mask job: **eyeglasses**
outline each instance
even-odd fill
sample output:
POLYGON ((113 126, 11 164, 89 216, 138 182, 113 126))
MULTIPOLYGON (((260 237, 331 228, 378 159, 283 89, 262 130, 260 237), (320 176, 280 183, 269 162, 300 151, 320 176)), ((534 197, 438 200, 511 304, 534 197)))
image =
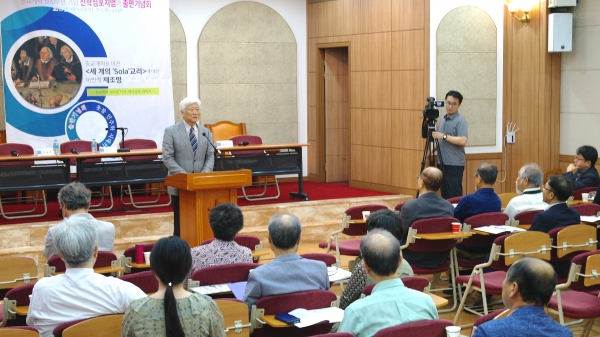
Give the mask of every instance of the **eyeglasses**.
POLYGON ((415 177, 418 179, 422 179, 420 174, 415 177))
POLYGON ((548 188, 547 189, 545 185, 542 186, 542 187, 549 192, 555 193, 554 192, 554 191, 548 188))
POLYGON ((460 104, 457 102, 451 102, 447 101, 444 103, 448 106, 456 106, 460 104))
POLYGON ((480 176, 479 174, 475 174, 474 177, 476 178, 480 176))
POLYGON ((581 157, 576 156, 574 158, 575 161, 583 161, 586 159, 581 157))

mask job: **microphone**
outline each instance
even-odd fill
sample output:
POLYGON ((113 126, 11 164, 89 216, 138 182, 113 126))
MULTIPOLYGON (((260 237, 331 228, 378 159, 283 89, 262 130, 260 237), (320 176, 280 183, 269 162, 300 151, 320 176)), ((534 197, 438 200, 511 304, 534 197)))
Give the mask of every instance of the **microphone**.
POLYGON ((106 131, 111 130, 128 130, 128 128, 124 127, 111 127, 109 128, 105 128, 106 131))
POLYGON ((245 141, 241 142, 237 145, 241 146, 245 146, 249 145, 249 142, 248 141, 245 141))
POLYGON ((202 134, 206 139, 207 139, 209 144, 212 146, 216 153, 222 154, 221 153, 221 152, 212 142, 208 137, 204 131, 202 134))
POLYGON ((72 149, 70 150, 72 154, 79 154, 78 150, 74 148, 70 148, 72 149))
POLYGON ((10 152, 12 156, 18 157, 19 155, 19 153, 15 150, 11 150, 10 152))

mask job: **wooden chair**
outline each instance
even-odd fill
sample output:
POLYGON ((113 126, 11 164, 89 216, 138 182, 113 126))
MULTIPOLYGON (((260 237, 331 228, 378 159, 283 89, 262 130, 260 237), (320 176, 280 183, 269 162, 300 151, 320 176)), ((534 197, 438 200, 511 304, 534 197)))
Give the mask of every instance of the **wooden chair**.
POLYGON ((340 267, 341 255, 358 256, 360 255, 360 250, 359 248, 361 239, 355 239, 351 240, 339 241, 339 234, 344 234, 350 236, 364 236, 368 231, 363 219, 363 212, 366 211, 373 212, 384 209, 388 206, 372 204, 367 205, 355 206, 347 209, 344 214, 342 220, 341 229, 334 231, 327 242, 320 242, 318 247, 326 249, 326 253, 329 253, 333 248, 336 252, 337 262, 337 266, 340 267), (356 223, 351 220, 358 220, 356 223))
POLYGON ((504 210, 508 205, 511 199, 519 195, 518 193, 503 193, 498 195, 500 199, 502 204, 501 208, 504 210))
POLYGON ((144 293, 149 294, 157 292, 159 287, 159 284, 153 272, 148 270, 149 271, 145 271, 136 273, 132 273, 119 276, 118 278, 124 281, 129 282, 135 285, 143 291, 144 293))
POLYGON ((451 321, 444 319, 436 319, 434 320, 423 320, 390 327, 378 331, 373 337, 395 337, 399 336, 406 337, 418 337, 422 336, 435 337, 447 337, 445 327, 454 325, 451 321))
POLYGON ((213 266, 199 269, 193 272, 189 281, 188 282, 188 289, 194 287, 209 285, 232 283, 238 282, 247 281, 250 271, 260 266, 258 263, 236 263, 225 265, 213 266))
POLYGON ((331 290, 313 290, 279 295, 269 296, 261 298, 252 306, 250 315, 251 331, 253 337, 278 336, 294 337, 307 336, 325 333, 331 331, 332 324, 319 324, 299 329, 294 326, 287 328, 274 328, 268 325, 264 325, 258 320, 265 315, 273 315, 282 313, 286 313, 298 308, 303 308, 309 310, 329 307, 334 305, 337 301, 337 296, 331 290))
POLYGON ((115 314, 109 315, 101 316, 80 321, 67 327, 63 328, 62 332, 58 336, 56 328, 54 331, 54 336, 57 337, 61 336, 64 337, 79 337, 83 336, 106 337, 120 337, 122 328, 123 314, 115 314))
POLYGON ((12 289, 25 284, 35 283, 38 279, 38 266, 33 259, 26 257, 9 257, 0 257, 0 298, 4 298, 4 296, 8 290, 12 289))
POLYGON ((459 222, 456 218, 448 217, 434 217, 436 218, 421 219, 413 222, 408 231, 406 243, 400 248, 403 250, 407 249, 414 253, 428 253, 437 252, 441 254, 447 252, 449 258, 438 267, 426 268, 413 265, 411 266, 415 275, 434 275, 434 281, 431 283, 435 285, 441 274, 450 270, 449 281, 452 287, 444 287, 432 289, 432 291, 445 290, 451 290, 454 300, 453 308, 441 310, 438 312, 447 312, 452 311, 456 308, 457 300, 457 293, 454 279, 456 271, 456 257, 454 249, 457 243, 456 239, 427 240, 420 238, 418 234, 427 234, 452 232, 452 222, 459 222))
POLYGON ((562 325, 565 325, 564 317, 575 319, 588 319, 588 323, 583 326, 583 331, 581 336, 588 336, 596 318, 600 316, 600 298, 592 293, 600 290, 600 279, 597 271, 600 270, 600 251, 596 250, 577 255, 573 258, 567 283, 556 285, 555 294, 548 303, 548 311, 557 314, 562 325))
POLYGON ((235 123, 228 121, 220 121, 213 124, 203 124, 212 134, 215 142, 223 140, 229 140, 231 137, 239 135, 246 135, 246 123, 235 123))
MULTIPOLYGON (((41 198, 38 196, 40 191, 36 190, 32 196, 5 197, 3 202, 2 194, 0 192, 0 214, 7 219, 16 219, 42 217, 47 214, 47 207, 45 190, 41 190, 41 198), (33 203, 33 207, 28 209, 23 210, 6 212, 3 207, 7 203, 20 203, 22 202, 29 202, 33 203), (42 202, 43 208, 43 213, 35 213, 38 209, 38 202, 42 202)), ((0 144, 0 156, 12 156, 11 152, 15 151, 20 155, 34 155, 34 150, 30 145, 15 143, 6 143, 4 144, 0 144)), ((18 166, 31 166, 35 164, 33 160, 29 161, 0 162, 0 174, 15 175, 15 179, 26 179, 26 176, 18 176, 18 166)))
MULTIPOLYGON (((472 216, 464 220, 464 225, 463 230, 466 231, 480 227, 496 225, 507 225, 509 219, 508 215, 502 212, 490 212, 472 216)), ((459 248, 468 251, 479 251, 483 249, 487 252, 489 252, 494 241, 494 240, 501 235, 474 235, 462 241, 459 248)), ((457 256, 457 263, 459 268, 467 269, 471 269, 478 264, 485 262, 485 258, 475 258, 471 259, 457 256)))
POLYGON ((488 314, 488 307, 486 295, 500 295, 502 292, 502 285, 509 267, 520 258, 525 256, 538 258, 549 261, 551 257, 551 244, 549 234, 541 232, 528 231, 514 234, 509 234, 498 237, 492 246, 488 261, 474 267, 470 275, 461 275, 456 277, 456 284, 466 286, 465 290, 460 302, 454 321, 455 325, 458 322, 463 309, 479 316, 488 314), (477 311, 472 308, 465 307, 465 302, 468 296, 473 291, 481 292, 483 304, 483 313, 477 311), (490 267, 495 271, 484 273, 484 269, 490 267))
POLYGON ((562 283, 567 282, 567 277, 564 276, 568 271, 570 262, 572 258, 579 254, 590 251, 595 251, 597 248, 597 234, 595 226, 581 224, 579 225, 573 225, 556 228, 548 232, 552 243, 551 262, 556 269, 560 270, 564 270, 563 277, 559 276, 558 283, 562 283))
POLYGON ((30 303, 29 295, 31 295, 35 284, 29 283, 31 284, 25 284, 14 288, 8 291, 4 297, 4 305, 1 326, 22 326, 27 325, 26 320, 26 316, 18 315, 15 309, 18 306, 28 306, 30 303))
POLYGON ((38 330, 33 327, 25 326, 13 326, 15 327, 5 328, 1 328, 0 331, 0 337, 39 337, 39 333, 38 330))
MULTIPOLYGON (((155 187, 136 189, 132 189, 128 183, 126 190, 121 186, 120 200, 123 205, 131 205, 136 208, 140 209, 156 207, 163 207, 171 205, 171 198, 165 188, 163 183, 158 183, 155 187), (155 193, 156 197, 152 200, 140 201, 134 201, 134 194, 147 194, 149 193, 155 193), (167 195, 169 200, 167 203, 159 203, 160 199, 162 195, 167 195), (130 202, 125 201, 124 197, 125 195, 129 196, 130 202)), ((150 139, 134 138, 125 141, 126 147, 130 149, 157 149, 157 145, 155 141, 150 139)), ((155 160, 159 160, 158 155, 154 155, 152 156, 129 156, 122 158, 126 161, 155 160)), ((119 148, 123 147, 122 142, 119 142, 119 148)))
MULTIPOLYGON (((100 187, 100 191, 93 191, 91 196, 97 196, 101 199, 95 204, 90 204, 90 211, 103 211, 112 209, 114 205, 114 201, 112 193, 112 190, 109 185, 108 187, 100 187), (100 207, 104 204, 104 197, 108 197, 111 205, 107 207, 100 207), (109 192, 105 192, 106 189, 109 192)), ((60 150, 62 154, 91 152, 91 141, 83 140, 72 140, 60 144, 60 150)), ((71 176, 71 180, 76 180, 76 175, 72 173, 76 171, 77 160, 73 156, 70 161, 72 175, 71 176)), ((91 158, 86 160, 87 163, 100 163, 102 158, 91 158)))
POLYGON ((248 337, 250 334, 250 327, 248 315, 248 307, 244 302, 237 300, 232 300, 218 299, 214 301, 217 305, 224 318, 224 325, 226 336, 231 337, 248 337))

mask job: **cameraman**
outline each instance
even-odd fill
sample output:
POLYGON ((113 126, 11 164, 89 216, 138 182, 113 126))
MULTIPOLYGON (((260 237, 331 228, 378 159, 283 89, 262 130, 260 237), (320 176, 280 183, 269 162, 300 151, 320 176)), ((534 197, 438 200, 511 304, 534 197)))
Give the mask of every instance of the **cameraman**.
POLYGON ((445 105, 447 113, 440 121, 438 131, 432 132, 432 137, 440 141, 438 150, 441 154, 443 165, 443 180, 441 188, 441 196, 446 199, 463 195, 462 184, 462 180, 465 163, 465 152, 464 148, 467 142, 468 134, 468 125, 465 119, 458 111, 464 97, 457 91, 450 90, 445 97, 445 105))

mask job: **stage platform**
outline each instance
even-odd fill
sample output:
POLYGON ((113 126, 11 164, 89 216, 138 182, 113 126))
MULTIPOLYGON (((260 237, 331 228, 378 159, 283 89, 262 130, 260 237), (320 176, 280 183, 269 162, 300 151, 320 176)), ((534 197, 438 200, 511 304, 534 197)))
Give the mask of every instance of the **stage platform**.
MULTIPOLYGON (((308 245, 327 240, 331 232, 340 228, 343 211, 350 207, 367 204, 383 204, 393 209, 398 203, 408 201, 414 197, 407 195, 386 195, 354 198, 295 202, 291 203, 271 204, 241 207, 244 215, 244 229, 240 232, 257 236, 263 241, 265 247, 269 247, 267 240, 267 227, 269 218, 273 215, 279 213, 291 213, 296 215, 300 218, 303 228, 301 240, 301 244, 308 245)), ((113 251, 119 256, 127 248, 137 243, 153 242, 158 239, 172 234, 173 226, 173 212, 161 213, 126 215, 111 217, 103 217, 102 220, 112 222, 115 226, 115 246, 113 251)), ((45 240, 45 236, 50 226, 55 225, 57 221, 47 222, 41 222, 0 226, 0 256, 25 256, 33 258, 42 267, 46 260, 41 253, 45 240)), ((344 239, 343 235, 339 238, 344 239)))

